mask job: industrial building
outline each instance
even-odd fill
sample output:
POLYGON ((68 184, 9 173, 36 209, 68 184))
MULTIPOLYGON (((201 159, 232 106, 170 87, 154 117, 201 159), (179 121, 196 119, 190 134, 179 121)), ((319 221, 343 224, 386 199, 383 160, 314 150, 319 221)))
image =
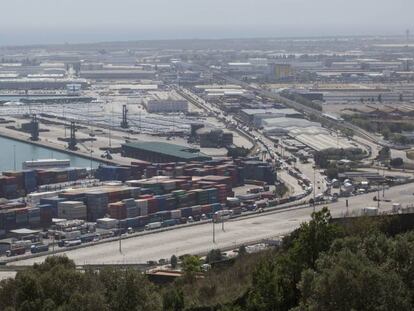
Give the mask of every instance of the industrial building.
POLYGON ((168 92, 164 91, 158 92, 150 92, 148 97, 144 99, 143 103, 146 109, 150 113, 158 113, 179 112, 184 112, 184 113, 188 112, 188 102, 183 98, 175 91, 168 92))
POLYGON ((146 161, 162 163, 169 162, 178 162, 201 161, 212 159, 206 155, 201 153, 199 149, 183 146, 161 142, 130 142, 122 145, 122 154, 123 156, 142 160, 146 161))
POLYGON ((89 87, 89 83, 85 79, 69 78, 14 78, 10 79, 0 79, 0 90, 51 90, 64 89, 66 90, 68 85, 80 85, 81 88, 84 89, 89 87))
POLYGON ((280 109, 271 108, 269 109, 242 109, 240 113, 241 118, 248 123, 252 124, 258 127, 262 126, 265 119, 282 118, 303 118, 303 115, 297 111, 293 109, 288 108, 280 109))
POLYGON ((231 132, 225 131, 221 129, 211 128, 204 128, 204 127, 197 130, 196 133, 201 148, 219 148, 229 146, 233 144, 233 135, 231 132))
POLYGON ((278 80, 285 80, 293 77, 294 73, 291 65, 289 64, 272 64, 271 67, 274 74, 275 79, 278 80))
POLYGON ((117 70, 96 70, 80 71, 80 77, 88 79, 101 80, 137 80, 144 79, 153 80, 155 77, 156 71, 147 71, 140 69, 117 70))

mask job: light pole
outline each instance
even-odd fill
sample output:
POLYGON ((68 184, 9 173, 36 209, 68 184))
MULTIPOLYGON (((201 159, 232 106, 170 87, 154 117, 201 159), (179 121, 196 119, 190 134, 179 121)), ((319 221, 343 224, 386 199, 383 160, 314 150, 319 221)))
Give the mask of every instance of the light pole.
POLYGON ((213 243, 215 244, 216 243, 215 240, 215 224, 214 215, 212 219, 213 231, 213 243))
POLYGON ((122 241, 121 243, 122 239, 122 235, 121 226, 119 222, 119 251, 122 255, 122 241))
POLYGON ((313 212, 315 212, 315 205, 316 201, 315 203, 316 197, 316 167, 314 164, 313 169, 313 212))
POLYGON ((14 171, 16 171, 16 145, 13 145, 13 152, 14 166, 14 171))

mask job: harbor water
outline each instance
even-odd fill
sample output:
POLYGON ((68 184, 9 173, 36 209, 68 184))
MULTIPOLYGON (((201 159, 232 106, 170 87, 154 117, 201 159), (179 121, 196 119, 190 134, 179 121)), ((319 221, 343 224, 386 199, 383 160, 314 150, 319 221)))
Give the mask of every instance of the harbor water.
POLYGON ((7 138, 0 137, 0 171, 15 170, 22 170, 22 163, 29 160, 48 159, 69 159, 72 167, 90 168, 92 163, 92 168, 96 168, 100 163, 89 159, 61 152, 27 143, 22 142, 7 138))

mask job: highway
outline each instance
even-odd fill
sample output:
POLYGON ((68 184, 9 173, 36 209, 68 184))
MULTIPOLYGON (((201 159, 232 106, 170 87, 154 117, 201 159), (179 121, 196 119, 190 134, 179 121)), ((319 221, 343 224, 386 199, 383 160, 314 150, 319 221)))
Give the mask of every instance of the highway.
MULTIPOLYGON (((125 239, 122 242, 122 253, 119 252, 119 242, 110 242, 63 252, 79 265, 88 264, 99 264, 144 263, 150 260, 157 260, 163 258, 169 258, 172 254, 181 255, 189 253, 194 254, 203 254, 214 248, 226 249, 268 238, 284 235, 298 227, 301 223, 309 220, 312 208, 303 206, 293 208, 234 219, 225 223, 223 232, 220 224, 215 224, 216 234, 216 244, 212 239, 212 222, 189 227, 185 227, 163 232, 125 239)), ((414 202, 413 190, 413 184, 408 184, 391 188, 385 191, 385 198, 396 200, 389 202, 381 202, 380 212, 390 210, 393 202, 398 202, 405 206, 414 202)), ((364 207, 378 205, 372 199, 375 193, 367 194, 348 198, 349 202, 348 212, 359 211, 364 207)), ((347 213, 345 198, 339 201, 328 205, 334 217, 341 217, 347 213)), ((28 265, 45 260, 45 256, 27 259, 10 263, 9 265, 28 265)))

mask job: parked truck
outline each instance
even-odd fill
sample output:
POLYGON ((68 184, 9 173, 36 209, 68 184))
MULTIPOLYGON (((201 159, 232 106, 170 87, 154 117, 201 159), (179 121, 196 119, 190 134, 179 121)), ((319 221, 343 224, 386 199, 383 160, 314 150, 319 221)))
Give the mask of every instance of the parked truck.
POLYGON ((10 249, 6 251, 6 256, 9 257, 14 256, 21 255, 25 254, 26 250, 24 245, 15 244, 11 244, 10 247, 10 249))
POLYGON ((152 222, 154 223, 150 223, 145 226, 145 230, 152 230, 157 229, 162 227, 162 223, 160 222, 152 222))
POLYGON ((43 252, 45 252, 49 250, 49 245, 41 244, 35 244, 31 246, 31 253, 33 254, 43 252))

